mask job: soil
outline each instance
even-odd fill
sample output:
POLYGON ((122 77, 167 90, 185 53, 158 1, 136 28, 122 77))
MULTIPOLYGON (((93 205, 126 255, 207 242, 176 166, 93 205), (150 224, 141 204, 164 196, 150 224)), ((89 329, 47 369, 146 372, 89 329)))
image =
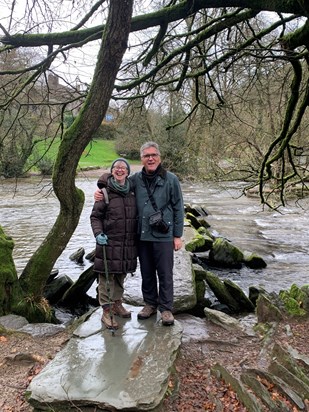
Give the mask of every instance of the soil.
MULTIPOLYGON (((214 376, 211 372, 211 368, 217 363, 221 364, 236 376, 240 373, 243 366, 250 367, 256 367, 260 361, 260 356, 266 342, 259 335, 253 336, 241 335, 235 331, 228 331, 218 326, 212 324, 207 326, 210 335, 205 339, 197 341, 187 341, 182 344, 175 365, 175 369, 170 377, 167 393, 161 410, 165 412, 239 411, 244 412, 248 410, 243 406, 230 386, 214 376)), ((0 335, 0 368, 1 372, 0 381, 0 412, 29 412, 34 410, 27 402, 24 396, 25 391, 32 379, 64 346, 70 337, 68 332, 64 331, 56 335, 42 338, 32 337, 28 334, 14 333, 0 335)), ((278 325, 272 337, 272 341, 277 341, 283 344, 287 343, 303 354, 309 355, 309 320, 289 322, 289 327, 285 322, 278 325)), ((296 410, 291 407, 291 412, 296 410)))

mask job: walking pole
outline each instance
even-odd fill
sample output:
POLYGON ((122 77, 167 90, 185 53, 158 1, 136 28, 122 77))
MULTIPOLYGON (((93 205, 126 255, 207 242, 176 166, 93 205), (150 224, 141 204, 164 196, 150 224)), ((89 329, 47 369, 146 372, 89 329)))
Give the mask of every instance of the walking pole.
POLYGON ((112 327, 111 330, 113 337, 115 334, 115 330, 113 326, 113 316, 112 309, 113 309, 111 301, 110 290, 110 285, 108 269, 107 265, 106 250, 106 246, 104 245, 102 246, 103 250, 103 256, 105 272, 106 280, 106 287, 109 304, 109 311, 111 322, 112 327))

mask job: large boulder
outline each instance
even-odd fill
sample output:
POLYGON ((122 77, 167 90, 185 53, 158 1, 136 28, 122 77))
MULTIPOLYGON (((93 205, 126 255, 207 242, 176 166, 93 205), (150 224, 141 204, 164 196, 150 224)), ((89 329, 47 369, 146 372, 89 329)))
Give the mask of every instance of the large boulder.
MULTIPOLYGON (((174 258, 174 309, 175 313, 180 312, 184 312, 194 307, 197 302, 196 291, 196 287, 194 275, 194 271, 192 267, 191 257, 189 253, 183 249, 181 249, 175 253, 174 258)), ((132 305, 144 305, 141 289, 141 275, 139 265, 134 275, 135 276, 127 276, 125 280, 124 289, 124 301, 132 305)))
POLYGON ((242 251, 227 240, 223 238, 217 238, 213 243, 212 247, 209 254, 209 261, 218 266, 228 267, 235 268, 241 268, 244 256, 242 251))

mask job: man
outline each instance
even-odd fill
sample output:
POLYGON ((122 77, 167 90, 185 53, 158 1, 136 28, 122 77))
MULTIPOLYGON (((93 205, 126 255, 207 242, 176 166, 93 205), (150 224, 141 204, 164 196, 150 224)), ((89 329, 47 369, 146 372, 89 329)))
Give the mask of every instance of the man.
MULTIPOLYGON (((173 306, 173 276, 174 252, 182 248, 182 241, 184 214, 183 198, 178 178, 172 173, 167 171, 162 167, 159 147, 157 143, 151 141, 141 145, 140 152, 143 168, 141 172, 136 173, 130 177, 136 198, 138 214, 138 251, 142 280, 142 292, 145 305, 138 315, 141 320, 146 319, 156 314, 158 308, 161 314, 162 324, 166 326, 175 324, 172 312, 173 306), (156 283, 158 277, 159 289, 156 283)), ((95 200, 102 200, 102 195, 98 197, 98 190, 95 195, 95 200)))

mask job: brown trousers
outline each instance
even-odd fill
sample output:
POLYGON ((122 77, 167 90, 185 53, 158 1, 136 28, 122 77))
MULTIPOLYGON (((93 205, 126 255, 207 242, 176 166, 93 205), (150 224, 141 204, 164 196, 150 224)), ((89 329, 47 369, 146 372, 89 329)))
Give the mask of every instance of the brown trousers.
POLYGON ((116 301, 117 300, 121 300, 123 295, 124 289, 123 285, 125 280, 126 274, 109 274, 108 277, 109 282, 107 284, 107 279, 105 274, 99 274, 98 292, 99 302, 101 306, 107 305, 116 301), (109 291, 107 290, 109 286, 109 291))

